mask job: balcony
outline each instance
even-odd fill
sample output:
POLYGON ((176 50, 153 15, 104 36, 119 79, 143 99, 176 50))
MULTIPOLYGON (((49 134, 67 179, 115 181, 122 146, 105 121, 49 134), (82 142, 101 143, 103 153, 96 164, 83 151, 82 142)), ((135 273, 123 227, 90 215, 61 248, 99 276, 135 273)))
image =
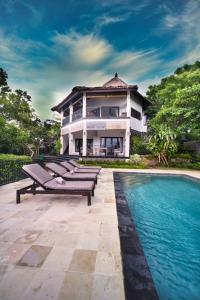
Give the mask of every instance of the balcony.
POLYGON ((83 109, 81 109, 83 108, 79 109, 73 113, 72 117, 72 121, 75 121, 81 119, 83 115, 83 109))
POLYGON ((69 116, 65 116, 67 117, 63 118, 62 123, 62 127, 67 126, 65 125, 69 124, 70 121, 70 117, 69 116))
POLYGON ((127 117, 127 116, 126 112, 122 112, 120 116, 120 107, 108 106, 101 106, 103 107, 98 107, 90 109, 88 109, 86 114, 87 118, 112 118, 127 117))
MULTIPOLYGON (((117 122, 117 119, 122 119, 127 118, 127 113, 125 112, 120 112, 121 108, 119 107, 109 106, 105 106, 107 107, 100 107, 92 108, 87 108, 86 114, 86 118, 89 119, 98 119, 102 121, 104 120, 102 119, 115 119, 117 122)), ((67 125, 83 118, 83 108, 79 108, 79 109, 73 112, 71 123, 70 120, 70 116, 66 116, 64 119, 63 117, 62 126, 63 127, 67 125)))

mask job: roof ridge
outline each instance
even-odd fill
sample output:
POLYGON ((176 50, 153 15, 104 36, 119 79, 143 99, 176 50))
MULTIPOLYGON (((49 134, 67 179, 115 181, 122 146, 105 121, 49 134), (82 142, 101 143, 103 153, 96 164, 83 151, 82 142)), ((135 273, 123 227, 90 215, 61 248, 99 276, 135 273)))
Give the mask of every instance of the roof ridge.
POLYGON ((115 76, 108 81, 104 84, 103 83, 103 87, 117 87, 115 88, 120 87, 128 87, 128 84, 118 77, 118 73, 115 73, 115 76))

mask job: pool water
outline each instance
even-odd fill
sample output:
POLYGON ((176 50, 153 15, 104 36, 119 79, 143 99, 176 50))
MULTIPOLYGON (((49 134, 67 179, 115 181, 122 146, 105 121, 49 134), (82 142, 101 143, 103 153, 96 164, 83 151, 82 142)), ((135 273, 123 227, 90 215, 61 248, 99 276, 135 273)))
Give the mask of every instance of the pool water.
POLYGON ((157 292, 161 300, 177 300, 181 299, 190 300, 200 300, 200 184, 197 180, 193 180, 185 177, 177 176, 149 175, 137 174, 119 174, 122 180, 123 188, 131 213, 135 223, 137 232, 147 260, 157 292))

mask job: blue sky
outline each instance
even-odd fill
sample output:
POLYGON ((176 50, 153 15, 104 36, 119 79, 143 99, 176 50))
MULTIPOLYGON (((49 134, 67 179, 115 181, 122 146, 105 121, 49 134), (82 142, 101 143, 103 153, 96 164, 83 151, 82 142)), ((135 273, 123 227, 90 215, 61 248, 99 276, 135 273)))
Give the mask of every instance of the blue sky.
POLYGON ((158 83, 161 77, 166 76, 185 63, 193 63, 200 58, 200 0, 170 0, 166 1, 156 0, 72 0, 65 1, 61 0, 0 0, 0 65, 8 72, 10 85, 13 89, 18 88, 26 90, 32 97, 33 105, 42 119, 52 116, 50 109, 54 104, 62 100, 64 96, 68 94, 74 85, 101 85, 112 77, 116 70, 122 79, 131 84, 138 84, 140 92, 144 94, 150 84, 158 83))

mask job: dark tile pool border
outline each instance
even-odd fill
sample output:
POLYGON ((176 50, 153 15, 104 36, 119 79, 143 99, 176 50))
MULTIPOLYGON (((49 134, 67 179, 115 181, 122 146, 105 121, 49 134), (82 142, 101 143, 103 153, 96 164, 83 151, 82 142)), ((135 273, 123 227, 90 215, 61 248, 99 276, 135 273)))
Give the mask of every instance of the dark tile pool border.
MULTIPOLYGON (((147 261, 145 256, 137 234, 135 226, 134 221, 131 215, 126 198, 123 191, 122 183, 119 175, 126 172, 113 172, 116 202, 118 221, 118 225, 120 240, 122 261, 123 269, 125 294, 126 300, 158 300, 159 298, 156 291, 147 261)), ((130 174, 134 172, 129 172, 126 174, 130 174)), ((136 174, 141 174, 139 173, 133 173, 136 174)))

